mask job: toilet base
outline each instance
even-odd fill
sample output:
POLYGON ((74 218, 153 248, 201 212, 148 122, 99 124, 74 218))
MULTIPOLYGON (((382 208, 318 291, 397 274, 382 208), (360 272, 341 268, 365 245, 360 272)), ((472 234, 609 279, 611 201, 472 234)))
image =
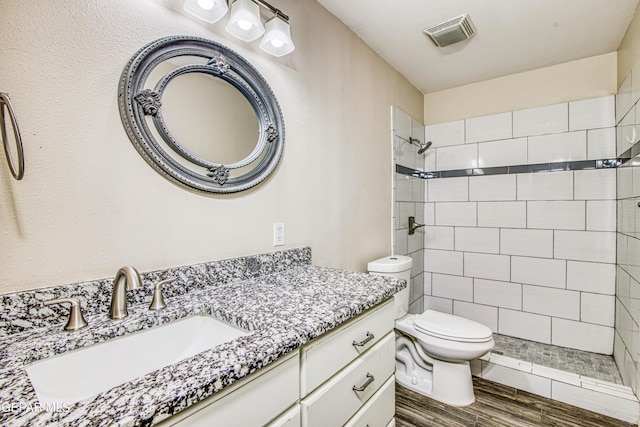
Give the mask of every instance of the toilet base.
POLYGON ((467 406, 475 402, 475 398, 469 362, 446 362, 433 359, 429 361, 432 365, 432 370, 430 371, 414 363, 406 363, 408 357, 412 357, 407 347, 397 350, 396 359, 396 382, 409 389, 443 403, 454 406, 467 406))

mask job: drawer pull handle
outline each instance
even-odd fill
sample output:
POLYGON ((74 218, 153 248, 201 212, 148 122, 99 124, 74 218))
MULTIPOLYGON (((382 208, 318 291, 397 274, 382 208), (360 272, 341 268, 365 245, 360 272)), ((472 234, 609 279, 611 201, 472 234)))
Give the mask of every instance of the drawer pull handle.
POLYGON ((364 391, 374 380, 374 376, 368 373, 366 374, 367 378, 367 379, 365 383, 358 387, 354 385, 352 388, 354 392, 355 391, 361 392, 364 391))
POLYGON ((367 332, 364 340, 360 341, 359 342, 354 340, 352 344, 354 346, 363 346, 374 339, 374 335, 369 332, 367 332))

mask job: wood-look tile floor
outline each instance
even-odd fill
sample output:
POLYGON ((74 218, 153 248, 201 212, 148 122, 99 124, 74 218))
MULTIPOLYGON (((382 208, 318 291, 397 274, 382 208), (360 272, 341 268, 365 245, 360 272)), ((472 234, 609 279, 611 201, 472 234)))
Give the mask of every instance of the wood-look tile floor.
POLYGON ((473 377, 476 403, 469 406, 460 408, 446 405, 405 388, 396 383, 396 427, 424 427, 428 426, 449 427, 486 427, 521 426, 528 427, 549 426, 568 427, 573 426, 596 427, 630 427, 634 425, 622 421, 506 386, 479 378, 473 377))

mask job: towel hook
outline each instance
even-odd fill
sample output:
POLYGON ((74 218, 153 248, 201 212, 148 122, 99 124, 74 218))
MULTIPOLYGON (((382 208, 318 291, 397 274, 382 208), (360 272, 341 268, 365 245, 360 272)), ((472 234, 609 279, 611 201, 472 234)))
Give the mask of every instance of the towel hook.
POLYGON ((8 94, 0 92, 0 133, 3 143, 5 153, 10 170, 13 176, 17 180, 21 180, 24 175, 24 156, 22 139, 19 130, 16 117, 8 94), (7 135, 5 111, 5 107, 9 114, 16 145, 16 149, 18 158, 17 170, 12 157, 7 135))

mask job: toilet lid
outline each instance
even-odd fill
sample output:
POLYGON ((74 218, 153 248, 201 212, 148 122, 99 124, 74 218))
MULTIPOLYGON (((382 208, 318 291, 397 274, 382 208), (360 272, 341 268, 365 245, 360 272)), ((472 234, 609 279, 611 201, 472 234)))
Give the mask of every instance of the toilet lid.
POLYGON ((477 322, 461 317, 432 310, 428 310, 423 313, 415 317, 415 327, 419 331, 436 337, 458 341, 471 342, 485 342, 492 338, 492 333, 491 329, 477 322))

